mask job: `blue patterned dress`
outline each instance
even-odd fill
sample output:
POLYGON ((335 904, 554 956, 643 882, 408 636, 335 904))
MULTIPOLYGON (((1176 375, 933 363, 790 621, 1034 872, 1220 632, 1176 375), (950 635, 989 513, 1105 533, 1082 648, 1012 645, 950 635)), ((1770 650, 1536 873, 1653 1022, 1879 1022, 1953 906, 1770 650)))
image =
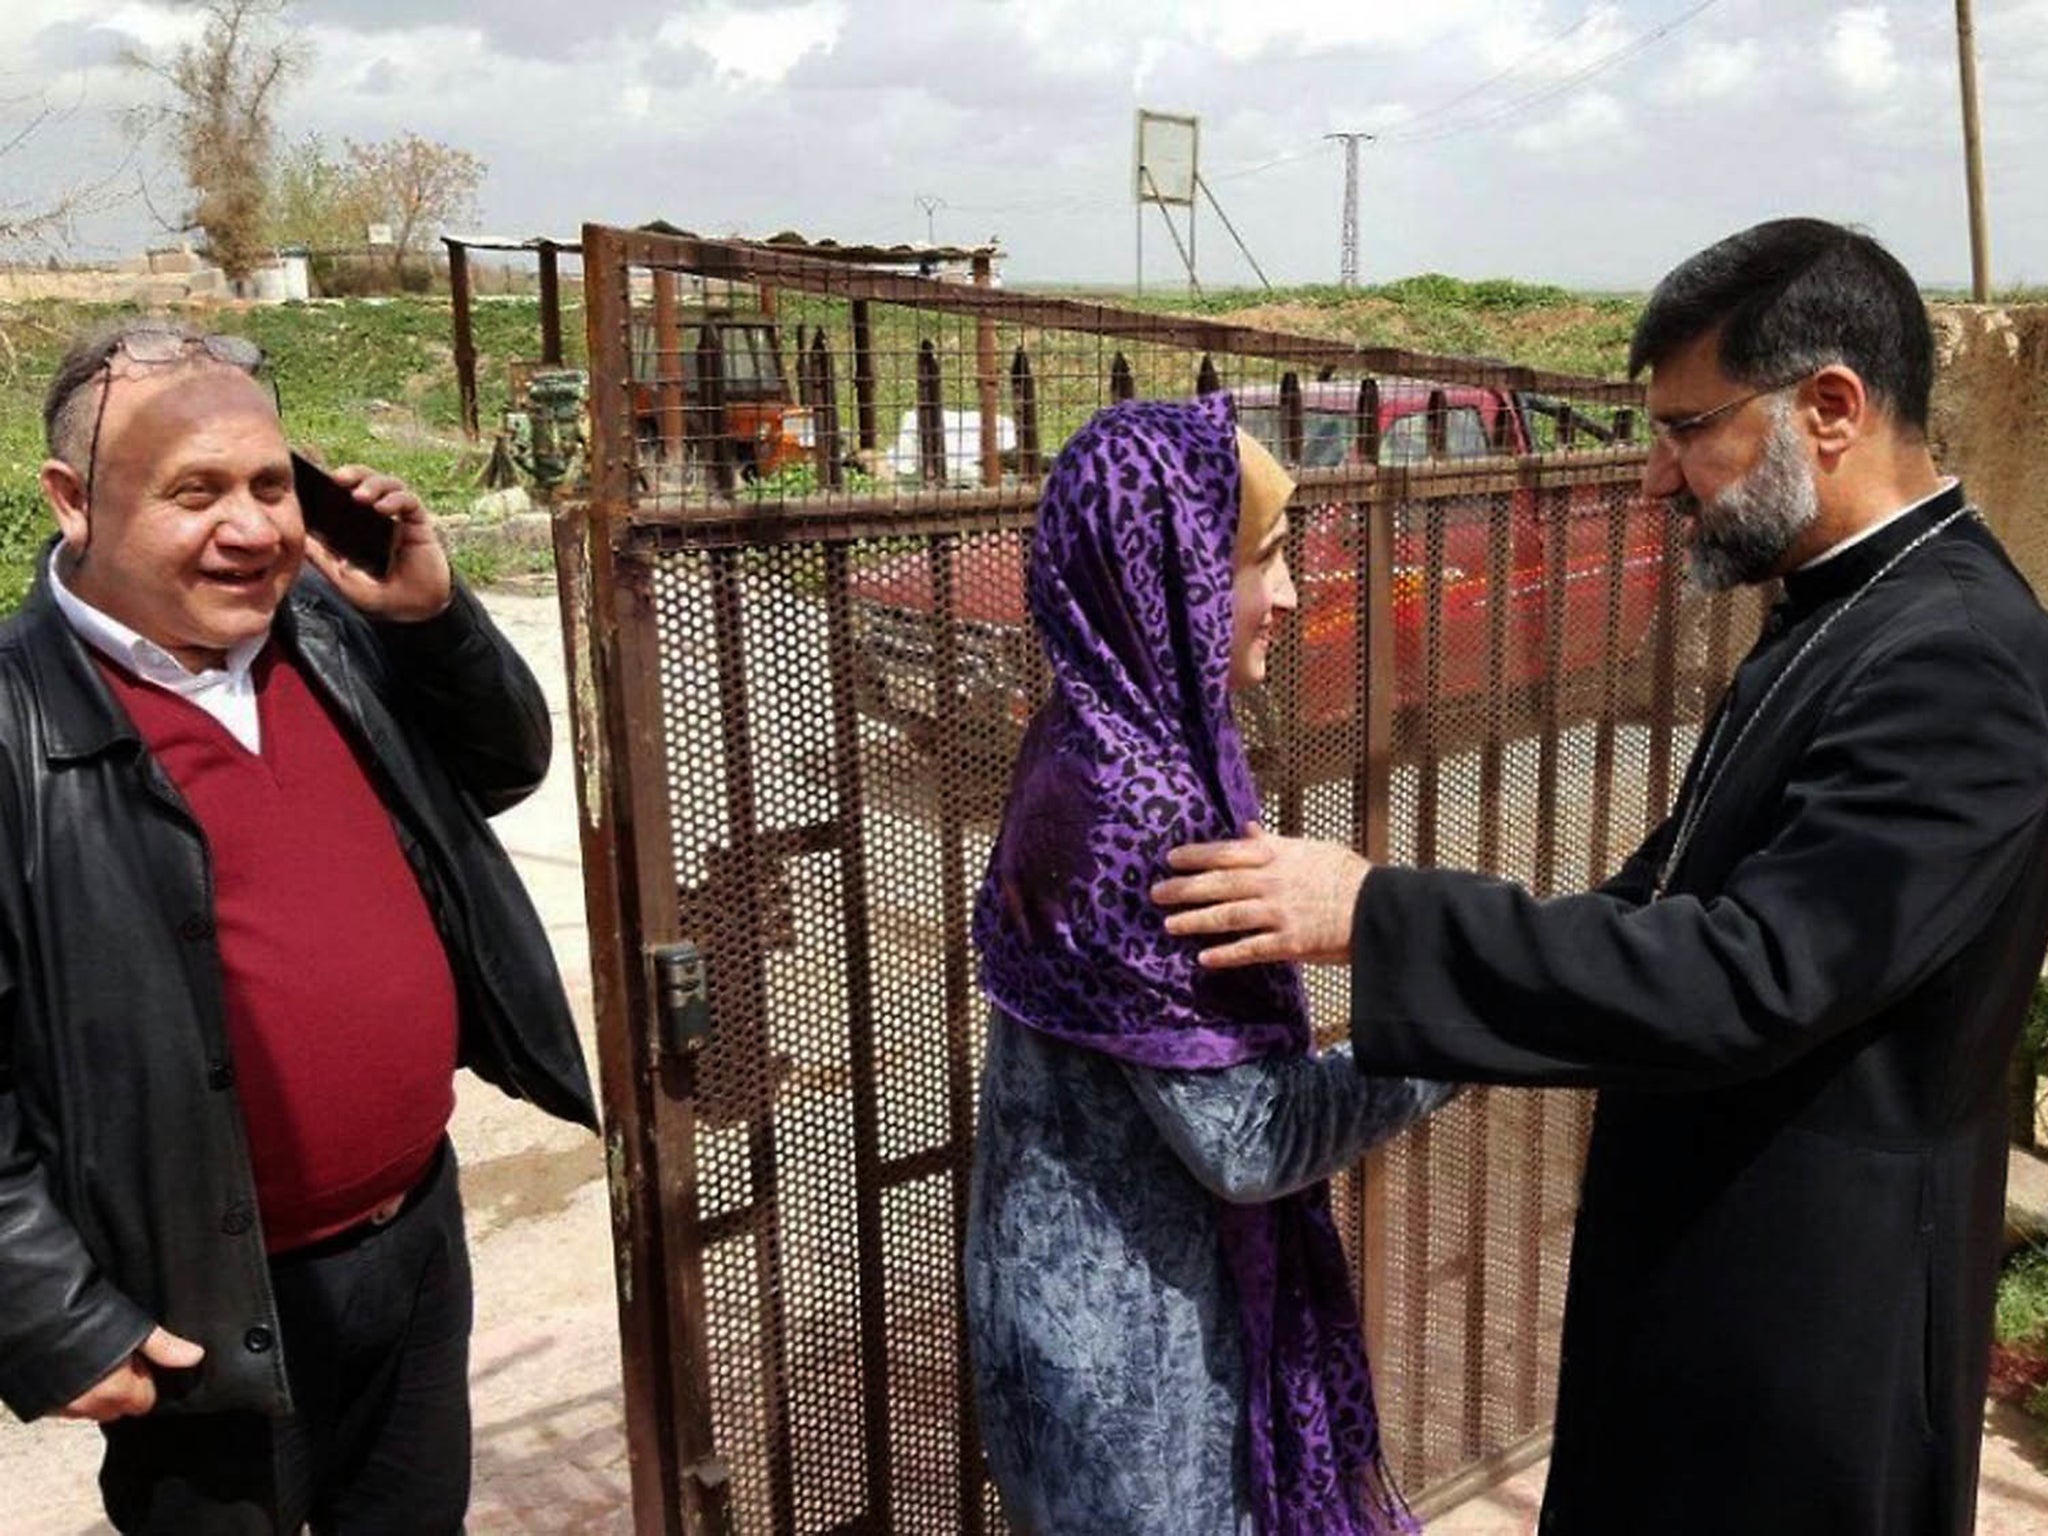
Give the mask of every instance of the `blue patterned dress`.
POLYGON ((998 1010, 992 1015, 965 1261, 969 1332, 984 1445, 1012 1528, 1030 1536, 1243 1536, 1253 1530, 1246 1492, 1244 1378, 1237 1300, 1217 1238, 1217 1202, 1265 1202, 1321 1181, 1452 1096, 1453 1086, 1358 1074, 1346 1046, 1315 1057, 1272 1057, 1213 1071, 1138 1068, 1021 1026, 998 1010))

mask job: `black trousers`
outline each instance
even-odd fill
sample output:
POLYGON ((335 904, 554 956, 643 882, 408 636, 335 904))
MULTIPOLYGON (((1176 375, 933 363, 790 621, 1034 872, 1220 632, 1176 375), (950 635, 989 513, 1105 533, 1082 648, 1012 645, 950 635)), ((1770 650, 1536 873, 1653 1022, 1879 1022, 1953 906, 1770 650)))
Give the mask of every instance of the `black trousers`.
POLYGON ((319 1536, 449 1536, 462 1530, 470 1489, 471 1436, 467 1378, 473 1290, 453 1153, 445 1143, 437 1162, 403 1212, 387 1224, 273 1259, 271 1270, 294 1413, 277 1419, 254 1413, 146 1416, 105 1425, 106 1453, 99 1478, 107 1514, 119 1531, 150 1536, 286 1536, 308 1526, 319 1536))

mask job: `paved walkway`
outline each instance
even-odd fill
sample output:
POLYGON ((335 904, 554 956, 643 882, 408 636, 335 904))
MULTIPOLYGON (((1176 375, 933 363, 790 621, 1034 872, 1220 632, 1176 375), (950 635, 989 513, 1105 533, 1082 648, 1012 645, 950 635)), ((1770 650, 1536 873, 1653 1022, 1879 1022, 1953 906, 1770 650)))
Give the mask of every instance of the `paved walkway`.
MULTIPOLYGON (((477 1425, 476 1490, 469 1529, 478 1535, 591 1536, 630 1531, 607 1211, 597 1141, 465 1078, 453 1134, 461 1156, 477 1279, 478 1310, 472 1376, 477 1425)), ((555 770, 536 797, 499 820, 499 830, 542 911, 588 1039, 590 989, 563 673, 553 598, 497 594, 488 606, 539 673, 555 716, 558 746, 555 770)), ((99 1436, 86 1426, 51 1422, 22 1427, 0 1412, 0 1536, 96 1536, 104 1531, 93 1481, 99 1436)), ((2048 1536, 2048 1436, 2013 1411, 2000 1409, 1988 1419, 1978 1536, 2048 1536)), ((1429 1525, 1430 1536, 1520 1536, 1533 1530, 1545 1469, 1539 1464, 1429 1525)))

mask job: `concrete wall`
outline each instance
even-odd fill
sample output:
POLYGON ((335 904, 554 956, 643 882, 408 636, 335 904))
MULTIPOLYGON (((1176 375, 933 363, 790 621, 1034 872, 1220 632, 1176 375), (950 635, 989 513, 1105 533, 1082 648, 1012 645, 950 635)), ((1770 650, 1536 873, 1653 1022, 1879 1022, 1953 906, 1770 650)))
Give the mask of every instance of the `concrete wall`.
POLYGON ((1956 473, 2038 592, 2048 597, 2048 306, 2001 307, 1952 305, 1932 309, 1937 348, 1937 375, 1930 432, 1936 457, 1948 472, 1956 473))
POLYGON ((0 269, 0 302, 55 300, 91 303, 132 302, 148 305, 174 303, 197 298, 226 298, 228 290, 219 269, 205 268, 192 274, 154 273, 108 269, 67 268, 54 271, 32 268, 0 269))

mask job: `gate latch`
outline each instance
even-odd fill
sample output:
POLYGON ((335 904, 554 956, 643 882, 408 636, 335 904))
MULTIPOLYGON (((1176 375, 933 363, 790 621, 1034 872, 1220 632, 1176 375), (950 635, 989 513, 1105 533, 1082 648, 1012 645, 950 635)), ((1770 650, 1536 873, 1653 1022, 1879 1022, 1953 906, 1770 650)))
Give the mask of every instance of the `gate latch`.
POLYGON ((699 1519, 688 1527, 693 1531, 702 1531, 711 1536, 734 1536, 734 1520, 729 1495, 730 1468, 722 1457, 713 1453, 684 1469, 683 1476, 694 1483, 699 1519))
POLYGON ((660 1047, 670 1053, 687 1054, 697 1049, 709 1038, 712 1026, 704 955, 693 941, 685 940, 650 947, 649 953, 654 979, 654 999, 660 1047))

